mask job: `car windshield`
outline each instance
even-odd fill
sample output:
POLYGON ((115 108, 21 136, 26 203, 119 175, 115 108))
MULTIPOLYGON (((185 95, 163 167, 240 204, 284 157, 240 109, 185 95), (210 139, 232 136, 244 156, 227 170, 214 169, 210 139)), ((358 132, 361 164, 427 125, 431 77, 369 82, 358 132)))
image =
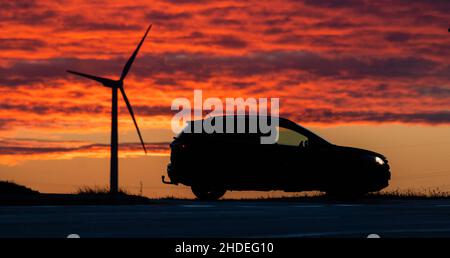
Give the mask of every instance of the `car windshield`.
POLYGON ((315 145, 319 144, 320 145, 328 145, 332 144, 330 143, 321 137, 307 129, 297 124, 292 121, 282 118, 280 118, 280 126, 278 126, 284 130, 288 129, 283 137, 285 138, 288 137, 293 140, 292 144, 292 146, 297 139, 299 144, 303 141, 307 140, 308 142, 313 144, 315 145))
POLYGON ((276 143, 280 145, 295 146, 305 146, 305 144, 308 144, 308 137, 296 131, 289 129, 281 127, 277 127, 278 137, 278 139, 276 143))

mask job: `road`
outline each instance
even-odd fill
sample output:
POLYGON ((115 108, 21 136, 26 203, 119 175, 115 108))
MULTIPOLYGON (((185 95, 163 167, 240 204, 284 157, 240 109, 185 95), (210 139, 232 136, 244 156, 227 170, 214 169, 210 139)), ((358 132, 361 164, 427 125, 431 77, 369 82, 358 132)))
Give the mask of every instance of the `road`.
POLYGON ((231 201, 205 202, 170 200, 160 200, 151 205, 105 206, 0 206, 0 237, 50 237, 63 238, 70 234, 77 234, 84 237, 235 237, 365 237, 370 234, 377 234, 381 237, 450 237, 450 200, 375 200, 352 203, 347 202, 305 201, 285 201, 281 202, 269 201, 231 201))

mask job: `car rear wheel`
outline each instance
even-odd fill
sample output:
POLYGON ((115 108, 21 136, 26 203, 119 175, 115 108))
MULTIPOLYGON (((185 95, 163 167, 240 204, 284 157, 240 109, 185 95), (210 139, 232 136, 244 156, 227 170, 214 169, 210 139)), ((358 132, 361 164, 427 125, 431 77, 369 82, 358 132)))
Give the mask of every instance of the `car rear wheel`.
POLYGON ((210 188, 199 186, 193 186, 191 187, 192 191, 197 198, 197 199, 202 200, 217 200, 223 196, 226 192, 226 190, 224 189, 214 188, 210 188))

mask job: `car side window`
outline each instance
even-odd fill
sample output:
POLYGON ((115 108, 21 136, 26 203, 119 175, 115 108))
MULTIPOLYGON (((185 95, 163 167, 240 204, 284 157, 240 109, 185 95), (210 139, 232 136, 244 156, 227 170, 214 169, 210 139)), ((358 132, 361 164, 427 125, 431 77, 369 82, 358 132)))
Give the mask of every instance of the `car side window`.
POLYGON ((294 146, 303 147, 307 147, 309 143, 307 137, 298 132, 294 131, 293 130, 281 127, 277 127, 278 133, 278 139, 277 144, 281 145, 294 146))

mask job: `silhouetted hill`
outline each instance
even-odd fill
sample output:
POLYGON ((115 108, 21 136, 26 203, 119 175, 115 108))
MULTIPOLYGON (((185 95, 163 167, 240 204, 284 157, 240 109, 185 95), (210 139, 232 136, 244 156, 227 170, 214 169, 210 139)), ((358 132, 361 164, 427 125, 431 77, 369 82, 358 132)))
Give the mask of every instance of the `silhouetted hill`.
POLYGON ((24 186, 16 184, 16 183, 8 181, 0 181, 0 195, 35 195, 39 194, 39 192, 24 186))
POLYGON ((0 181, 0 205, 122 205, 145 204, 151 203, 150 199, 144 196, 134 195, 121 191, 117 194, 110 194, 108 189, 96 188, 87 188, 87 187, 80 189, 76 194, 54 194, 40 193, 24 186, 19 185, 15 183, 6 181, 0 181))

